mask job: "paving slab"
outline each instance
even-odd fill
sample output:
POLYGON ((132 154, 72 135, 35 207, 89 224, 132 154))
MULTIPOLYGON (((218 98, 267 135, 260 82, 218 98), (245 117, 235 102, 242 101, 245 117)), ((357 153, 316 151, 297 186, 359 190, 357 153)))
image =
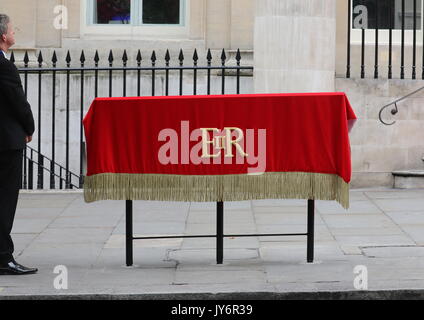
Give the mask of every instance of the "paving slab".
MULTIPOLYGON (((259 239, 256 237, 245 237, 241 238, 233 237, 229 237, 224 239, 224 248, 259 248, 259 239)), ((181 248, 186 249, 196 249, 200 248, 215 249, 216 247, 216 238, 194 238, 192 239, 184 239, 181 248)))
MULTIPOLYGON (((256 224, 261 225, 270 225, 274 224, 289 225, 294 225, 305 224, 307 221, 307 216, 304 212, 299 214, 287 213, 283 213, 255 213, 255 218, 256 224)), ((315 224, 320 225, 324 224, 324 222, 319 214, 316 214, 315 219, 315 224)))
POLYGON ((336 241, 343 245, 369 246, 385 246, 406 245, 416 245, 415 241, 408 236, 404 235, 368 235, 366 236, 335 236, 336 241))
MULTIPOLYGON (((306 237, 233 237, 224 239, 224 264, 216 265, 216 238, 200 238, 145 240, 134 241, 134 267, 125 267, 125 201, 103 201, 85 204, 82 192, 21 192, 12 236, 15 241, 15 256, 20 263, 40 268, 38 274, 24 277, 0 276, 0 299, 15 297, 49 298, 86 297, 153 299, 157 298, 266 297, 277 298, 300 297, 321 298, 326 297, 339 298, 424 297, 424 190, 360 189, 351 191, 351 208, 345 211, 337 202, 316 201, 315 260, 311 265, 306 262, 306 237), (368 295, 354 288, 355 266, 365 266, 368 272, 368 295), (67 290, 56 290, 53 283, 58 274, 54 272, 57 266, 67 267, 69 286, 67 290)), ((216 234, 216 202, 201 203, 134 201, 134 236, 216 234)), ((224 204, 224 233, 306 233, 307 200, 254 200, 256 201, 230 202, 224 204)))
MULTIPOLYGON (((207 249, 203 248, 201 249, 189 249, 171 250, 168 256, 169 260, 173 260, 178 261, 178 264, 205 263, 216 263, 216 253, 215 249, 207 249)), ((231 261, 232 260, 243 260, 254 259, 258 258, 259 254, 257 248, 244 248, 242 249, 224 248, 224 254, 225 260, 231 261)))
POLYGON ((394 190, 384 191, 370 191, 366 192, 366 194, 369 198, 374 199, 415 199, 413 198, 423 199, 424 197, 424 190, 408 190, 408 192, 397 192, 400 190, 396 189, 392 189, 394 190))
POLYGON ((318 212, 324 215, 331 214, 339 215, 342 214, 379 214, 383 211, 375 204, 371 201, 351 201, 349 210, 346 210, 339 204, 335 202, 327 201, 316 201, 316 208, 318 212))
POLYGON ((411 257, 424 257, 424 247, 414 246, 395 246, 391 247, 375 247, 363 248, 362 250, 365 256, 369 257, 378 258, 388 258, 411 257))
POLYGON ((423 224, 418 224, 414 225, 402 225, 401 227, 404 232, 418 245, 424 245, 424 234, 423 230, 424 226, 423 224))
POLYGON ((424 224, 424 208, 423 211, 416 211, 410 212, 403 210, 405 211, 393 211, 387 212, 387 214, 396 224, 401 225, 420 225, 424 224))
POLYGON ((135 264, 131 267, 127 267, 125 263, 125 251, 121 248, 106 248, 101 251, 97 257, 96 261, 93 263, 93 267, 100 269, 107 269, 114 270, 115 274, 119 274, 119 270, 126 269, 143 269, 166 268, 171 268, 175 270, 178 261, 169 260, 168 255, 169 251, 177 249, 179 247, 174 245, 175 246, 153 246, 149 247, 137 246, 134 247, 134 256, 137 257, 135 264))
POLYGON ((343 226, 339 228, 334 228, 334 227, 330 229, 333 236, 362 236, 389 235, 404 235, 405 233, 400 226, 394 224, 393 226, 375 227, 370 228, 368 224, 367 227, 357 226, 359 227, 351 227, 351 228, 343 226))
POLYGON ((379 199, 374 201, 377 206, 382 210, 386 212, 397 211, 405 210, 407 207, 409 212, 410 211, 424 212, 424 198, 398 199, 379 199))
POLYGON ((372 228, 388 228, 397 226, 390 218, 384 215, 370 214, 365 215, 361 214, 341 214, 339 215, 328 215, 323 217, 326 224, 330 229, 337 228, 365 228, 363 229, 372 228))

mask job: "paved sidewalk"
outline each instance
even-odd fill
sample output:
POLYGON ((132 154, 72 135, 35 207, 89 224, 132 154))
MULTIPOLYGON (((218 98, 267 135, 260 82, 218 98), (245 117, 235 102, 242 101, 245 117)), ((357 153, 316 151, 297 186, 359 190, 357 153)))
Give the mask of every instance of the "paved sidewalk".
MULTIPOLYGON (((105 201, 85 205, 82 193, 21 193, 14 230, 17 260, 24 265, 35 266, 40 269, 39 274, 20 277, 0 276, 0 297, 19 295, 139 295, 146 298, 146 294, 170 294, 193 293, 262 293, 266 295, 300 292, 354 292, 354 266, 363 265, 368 269, 368 290, 384 290, 419 289, 424 293, 424 190, 379 190, 351 190, 351 208, 347 212, 336 202, 317 201, 315 247, 315 264, 306 264, 306 237, 271 237, 225 239, 224 265, 215 265, 215 239, 195 239, 147 240, 134 242, 134 267, 125 267, 125 201, 105 201), (66 290, 54 289, 54 268, 59 265, 67 266, 70 287, 66 290)), ((306 233, 306 200, 263 200, 225 203, 225 233, 306 233)), ((134 235, 209 234, 215 234, 215 203, 180 203, 135 201, 134 206, 134 235)))

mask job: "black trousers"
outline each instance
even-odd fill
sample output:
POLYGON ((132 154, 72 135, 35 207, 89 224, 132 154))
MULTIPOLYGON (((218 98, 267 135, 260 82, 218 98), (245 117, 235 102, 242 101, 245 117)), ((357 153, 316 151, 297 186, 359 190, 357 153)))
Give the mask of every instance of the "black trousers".
POLYGON ((18 199, 19 191, 22 181, 22 156, 23 150, 8 150, 6 151, 0 151, 0 263, 6 263, 13 259, 14 245, 10 234, 11 234, 18 199))

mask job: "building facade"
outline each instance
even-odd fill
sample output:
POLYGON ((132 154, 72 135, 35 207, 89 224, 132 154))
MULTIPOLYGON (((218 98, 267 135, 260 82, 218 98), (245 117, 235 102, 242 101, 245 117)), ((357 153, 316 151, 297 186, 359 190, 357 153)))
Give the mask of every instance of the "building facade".
POLYGON ((203 53, 208 48, 219 50, 225 49, 232 51, 239 49, 251 55, 253 47, 254 0, 161 0, 157 1, 123 0, 104 1, 98 0, 17 0, 3 0, 0 6, 1 10, 13 17, 17 28, 16 34, 18 41, 15 51, 29 50, 35 53, 39 49, 54 48, 58 53, 69 50, 75 54, 84 49, 89 53, 97 49, 100 56, 107 55, 110 49, 119 52, 124 49, 131 50, 140 49, 147 54, 153 49, 157 50, 159 57, 167 49, 176 54, 181 49, 192 51, 196 48, 203 53), (155 14, 172 5, 167 17, 155 18, 155 14), (56 28, 63 23, 62 17, 67 18, 66 28, 56 28), (127 20, 119 20, 119 15, 126 15, 127 20), (148 8, 154 3, 162 6, 148 8))

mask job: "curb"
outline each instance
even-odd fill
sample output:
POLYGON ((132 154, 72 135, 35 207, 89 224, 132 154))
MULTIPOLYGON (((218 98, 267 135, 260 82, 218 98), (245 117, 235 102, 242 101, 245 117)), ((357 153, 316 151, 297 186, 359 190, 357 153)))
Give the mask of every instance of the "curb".
POLYGON ((288 292, 284 293, 266 292, 243 292, 221 293, 169 293, 153 294, 80 294, 58 295, 20 295, 0 296, 0 300, 424 300, 424 290, 406 290, 356 291, 338 291, 316 292, 288 292))

